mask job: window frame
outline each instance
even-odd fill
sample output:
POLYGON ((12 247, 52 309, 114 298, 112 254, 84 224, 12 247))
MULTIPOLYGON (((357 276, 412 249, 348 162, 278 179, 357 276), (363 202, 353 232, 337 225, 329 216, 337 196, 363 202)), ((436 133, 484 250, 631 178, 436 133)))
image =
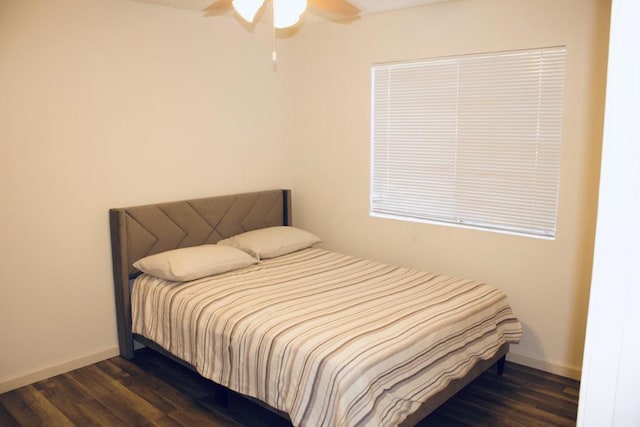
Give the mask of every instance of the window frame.
MULTIPOLYGON (((540 48, 443 57, 379 64, 371 66, 371 127, 370 216, 453 226, 550 239, 556 238, 560 188, 560 158, 563 134, 566 46, 540 48), (405 86, 406 82, 412 83, 421 68, 434 67, 429 72, 445 84, 432 86, 437 109, 405 86), (440 169, 428 161, 435 159, 426 154, 421 165, 412 156, 421 151, 446 149, 451 143, 455 148, 448 148, 455 159, 448 159, 456 165, 443 165, 441 176, 435 172, 422 176, 420 170, 440 169), (468 207, 456 208, 456 204, 474 204, 475 186, 482 191, 476 202, 488 213, 488 220, 478 220, 468 207), (423 197, 411 180, 418 180, 431 186, 439 176, 442 186, 450 187, 451 191, 434 187, 433 193, 423 197), (392 185, 406 190, 380 191, 384 173, 396 182, 392 185), (482 172, 483 162, 473 157, 486 157, 486 150, 494 150, 494 157, 506 157, 492 165, 493 158, 487 158, 489 166, 482 172), (500 184, 496 193, 478 184, 483 180, 500 184), (393 81, 378 85, 379 78, 387 78, 396 71, 397 87, 393 81), (486 129, 479 125, 480 120, 494 121, 495 129, 486 129), (401 172, 391 173, 385 169, 401 166, 408 172, 404 177, 401 172), (437 136, 435 148, 429 146, 430 129, 437 136), (406 98, 406 104, 394 104, 393 96, 406 98), (406 146, 393 147, 393 138, 401 139, 406 146), (447 91, 455 92, 456 101, 449 99, 447 91), (445 67, 458 68, 450 76, 445 67), (496 107, 499 96, 506 107, 496 107), (508 144, 512 146, 506 155, 501 152, 508 144), (463 175, 468 168, 476 170, 468 176, 463 175), (398 121, 396 129, 392 131, 394 116, 398 121), (431 211, 419 211, 429 203, 431 211), (452 141, 442 143, 438 140, 448 138, 452 141), (498 181, 499 174, 504 174, 503 181, 498 181), (430 197, 438 201, 425 203, 430 197), (523 191, 509 189, 521 186, 523 191), (403 199, 401 194, 406 194, 409 201, 403 199), (420 124, 432 120, 432 125, 420 124), (477 81, 471 81, 476 72, 477 81), (393 112, 378 111, 385 108, 393 112)), ((418 90, 429 94, 429 80, 418 90)))

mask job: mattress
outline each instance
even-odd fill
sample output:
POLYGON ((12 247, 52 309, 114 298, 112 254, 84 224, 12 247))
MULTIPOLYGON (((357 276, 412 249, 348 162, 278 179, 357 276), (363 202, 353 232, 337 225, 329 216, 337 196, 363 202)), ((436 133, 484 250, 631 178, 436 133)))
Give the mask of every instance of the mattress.
POLYGON ((479 282, 389 265, 320 249, 311 248, 268 260, 247 268, 185 283, 167 281, 143 274, 134 283, 132 293, 133 332, 145 336, 193 366, 203 376, 240 393, 256 398, 288 414, 295 426, 389 426, 398 424, 454 379, 462 377, 481 359, 490 359, 504 343, 517 343, 522 335, 521 326, 502 291, 479 282))

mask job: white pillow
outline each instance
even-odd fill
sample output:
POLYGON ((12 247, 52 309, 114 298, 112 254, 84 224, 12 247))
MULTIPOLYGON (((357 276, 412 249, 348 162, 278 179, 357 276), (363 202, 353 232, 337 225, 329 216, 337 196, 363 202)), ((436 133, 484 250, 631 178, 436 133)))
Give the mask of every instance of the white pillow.
POLYGON ((143 272, 166 280, 177 281, 188 281, 229 271, 249 266, 259 261, 244 252, 233 247, 208 244, 199 246, 189 247, 172 250, 148 256, 135 262, 133 266, 143 272))
POLYGON ((298 228, 287 226, 276 226, 250 231, 219 241, 217 245, 222 245, 231 246, 242 250, 259 259, 265 259, 272 258, 310 247, 315 244, 321 242, 321 239, 309 232, 298 228))

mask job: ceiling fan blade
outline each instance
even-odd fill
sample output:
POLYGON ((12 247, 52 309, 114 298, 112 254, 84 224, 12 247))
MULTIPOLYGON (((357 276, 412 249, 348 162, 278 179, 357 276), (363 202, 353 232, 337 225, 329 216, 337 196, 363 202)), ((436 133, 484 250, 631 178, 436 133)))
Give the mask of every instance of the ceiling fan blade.
POLYGON ((205 16, 220 15, 229 11, 232 7, 232 0, 218 0, 211 4, 204 9, 203 8, 203 12, 205 12, 205 16))
POLYGON ((342 15, 346 17, 355 16, 361 12, 360 9, 350 3, 346 0, 308 0, 308 4, 313 7, 324 10, 330 13, 342 15))

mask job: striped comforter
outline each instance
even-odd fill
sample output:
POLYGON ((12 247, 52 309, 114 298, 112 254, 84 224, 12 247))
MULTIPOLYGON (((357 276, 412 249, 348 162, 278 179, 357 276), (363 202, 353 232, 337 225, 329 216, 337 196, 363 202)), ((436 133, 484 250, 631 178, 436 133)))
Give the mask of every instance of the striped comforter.
POLYGON ((522 327, 514 316, 503 292, 478 282, 387 265, 320 249, 306 249, 232 272, 183 283, 165 281, 148 275, 137 278, 132 291, 133 332, 145 336, 194 366, 201 375, 238 392, 254 397, 290 415, 293 424, 299 426, 389 426, 398 424, 430 397, 447 386, 451 380, 464 376, 478 360, 490 358, 502 344, 519 342, 522 327))

